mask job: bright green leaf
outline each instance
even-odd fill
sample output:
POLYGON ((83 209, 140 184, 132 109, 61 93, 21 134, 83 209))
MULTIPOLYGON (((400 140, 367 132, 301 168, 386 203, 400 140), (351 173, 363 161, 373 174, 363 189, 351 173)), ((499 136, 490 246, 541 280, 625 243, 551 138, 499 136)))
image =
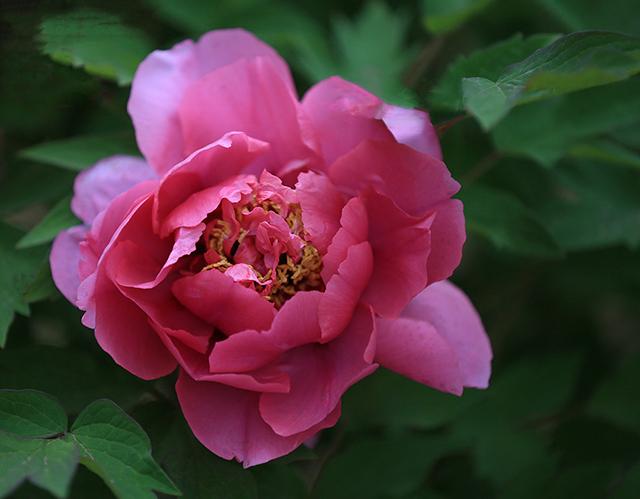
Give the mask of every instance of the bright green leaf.
POLYGON ((16 248, 22 249, 40 245, 49 242, 54 239, 59 232, 72 226, 76 225, 80 222, 75 215, 71 212, 70 207, 71 196, 63 199, 54 206, 40 222, 18 241, 16 248))
POLYGON ((117 81, 121 85, 129 84, 138 65, 153 47, 145 34, 135 29, 122 25, 117 17, 103 12, 86 9, 46 19, 41 23, 40 38, 43 44, 43 52, 58 62, 76 67, 82 67, 89 73, 117 81))
POLYGON ((28 479, 34 484, 47 490, 59 498, 66 497, 72 477, 77 465, 79 456, 78 448, 72 440, 67 437, 49 440, 43 439, 24 439, 6 433, 0 432, 0 487, 0 496, 3 496, 19 485, 23 480, 28 479))
POLYGON ((460 194, 465 206, 465 214, 469 230, 476 232, 487 238, 498 248, 520 254, 545 257, 557 256, 559 252, 558 246, 544 225, 536 218, 535 214, 526 207, 514 196, 506 192, 484 186, 473 185, 464 187, 460 194))
POLYGON ((100 400, 89 405, 78 417, 72 427, 72 434, 82 450, 82 462, 99 475, 119 498, 154 498, 153 490, 171 495, 181 494, 170 479, 152 458, 150 441, 143 429, 113 402, 106 400, 100 400))
POLYGON ((524 38, 518 34, 506 40, 473 52, 467 56, 460 56, 449 66, 444 74, 432 91, 429 100, 431 106, 460 112, 463 108, 462 82, 464 78, 470 78, 474 77, 487 79, 493 81, 498 79, 506 67, 523 59, 536 50, 547 45, 556 39, 558 35, 539 34, 524 38))
POLYGON ((422 7, 424 23, 428 30, 435 34, 445 33, 455 29, 491 4, 493 0, 422 0, 422 7))
POLYGON ((19 153, 23 158, 75 171, 79 171, 91 166, 101 159, 118 154, 125 154, 134 155, 138 154, 134 139, 130 134, 122 133, 113 133, 98 135, 86 135, 39 144, 23 150, 19 153))
POLYGON ((464 106, 466 110, 476 117, 483 127, 487 129, 499 121, 508 113, 510 108, 509 97, 499 85, 492 81, 484 78, 475 77, 462 79, 462 89, 464 106))
POLYGON ((640 38, 615 33, 591 31, 569 34, 538 50, 522 61, 507 68, 495 82, 495 88, 491 87, 488 82, 469 86, 464 93, 465 107, 477 117, 485 129, 492 128, 506 115, 511 108, 517 105, 606 84, 624 80, 640 72, 640 38), (493 105, 480 105, 484 95, 492 98, 493 105), (502 95, 500 101, 494 96, 502 95), (498 109, 494 109, 494 105, 499 105, 498 109))
POLYGON ((67 417, 64 410, 54 398, 42 392, 31 390, 0 390, 0 431, 11 433, 23 437, 49 437, 64 433, 67 428, 67 417))

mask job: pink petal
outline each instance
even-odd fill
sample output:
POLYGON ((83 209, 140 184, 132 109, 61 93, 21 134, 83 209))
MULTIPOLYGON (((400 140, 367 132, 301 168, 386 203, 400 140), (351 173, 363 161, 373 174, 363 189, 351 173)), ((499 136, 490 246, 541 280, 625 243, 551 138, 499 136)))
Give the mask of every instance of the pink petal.
POLYGON ((276 315, 269 331, 245 331, 235 334, 221 342, 216 344, 209 358, 209 368, 212 373, 221 372, 241 372, 253 370, 262 367, 276 358, 282 353, 305 344, 320 341, 321 337, 320 328, 318 321, 318 307, 322 294, 315 291, 309 292, 299 292, 286 302, 276 315))
POLYGON ((104 210, 115 197, 141 182, 156 179, 156 174, 143 159, 130 156, 112 156, 98 162, 90 168, 81 172, 75 179, 74 194, 71 204, 72 211, 86 224, 90 225, 99 212, 104 210))
MULTIPOLYGON (((170 50, 152 52, 139 66, 134 79, 128 105, 128 109, 134 124, 139 147, 152 166, 161 174, 193 152, 187 149, 178 115, 180 104, 191 85, 208 73, 237 61, 261 57, 271 65, 281 81, 293 92, 295 91, 287 65, 274 50, 244 30, 232 29, 214 31, 206 34, 195 43, 189 40, 176 45, 170 50)), ((208 142, 215 141, 219 137, 212 137, 208 142)))
POLYGON ((50 263, 52 276, 55 284, 68 301, 75 305, 77 301, 78 289, 80 282, 79 270, 80 252, 79 243, 83 241, 87 233, 87 229, 81 226, 76 226, 59 233, 53 244, 50 255, 50 263))
POLYGON ((376 361, 385 367, 414 380, 442 391, 460 395, 463 390, 464 383, 459 361, 455 351, 429 322, 401 317, 396 319, 377 319, 377 338, 376 361))
MULTIPOLYGON (((171 169, 165 176, 158 187, 154 203, 154 227, 159 230, 169 214, 196 193, 229 181, 243 172, 269 148, 268 144, 251 138, 242 133, 238 132, 229 134, 195 152, 183 161, 171 169)), ((164 238, 170 231, 171 227, 163 227, 161 234, 164 238)), ((203 220, 194 221, 189 220, 186 226, 193 226, 203 220)), ((198 202, 197 207, 202 203, 198 202)))
POLYGON ((448 199, 459 190, 459 185, 451 176, 444 163, 436 158, 416 151, 410 147, 392 142, 365 141, 348 154, 340 158, 331 166, 329 175, 334 184, 352 194, 356 194, 366 187, 371 187, 392 199, 401 209, 414 216, 424 215, 437 204, 448 199))
POLYGON ((255 291, 235 282, 231 278, 216 270, 201 272, 192 276, 180 278, 173 285, 173 293, 180 302, 195 315, 228 335, 234 334, 247 329, 261 330, 268 329, 271 325, 275 312, 274 306, 255 291))
POLYGON ((325 162, 330 165, 339 157, 347 153, 356 147, 364 140, 373 139, 388 141, 394 141, 393 137, 383 122, 375 118, 383 105, 382 101, 372 94, 357 86, 338 77, 331 77, 316 84, 306 93, 302 101, 302 107, 317 136, 325 162))
POLYGON ((372 249, 369 243, 365 241, 349 248, 346 257, 339 267, 337 272, 328 282, 319 305, 319 321, 322 332, 322 342, 328 342, 340 335, 350 322, 362 294, 369 283, 373 268, 373 260, 372 249))
POLYGON ((326 253, 333 237, 340 227, 340 219, 344 201, 342 196, 327 177, 313 172, 307 172, 299 175, 296 190, 302 210, 302 217, 305 228, 309 234, 312 242, 322 254, 326 253))
POLYGON ((368 239, 368 217, 366 208, 360 198, 351 198, 343 208, 340 220, 340 228, 334 237, 328 248, 327 253, 323 258, 323 267, 321 274, 324 282, 328 282, 337 271, 339 266, 346 257, 349 248, 368 239))
POLYGON ((435 129, 432 124, 428 113, 417 109, 409 109, 385 104, 382 109, 380 116, 395 138, 397 142, 407 145, 418 151, 432 156, 438 159, 442 159, 441 149, 438 137, 435 129))
POLYGON ((478 314, 469 299, 459 288, 447 281, 442 281, 431 285, 416 297, 403 312, 401 316, 429 322, 448 343, 458 356, 462 380, 465 386, 480 388, 487 388, 491 371, 491 363, 492 355, 490 343, 478 314))
POLYGON ((409 216, 401 210, 387 197, 370 191, 364 196, 369 222, 369 232, 368 239, 373 251, 373 271, 370 281, 362 299, 373 306, 376 312, 384 316, 397 316, 415 295, 425 288, 428 282, 427 265, 430 248, 430 227, 434 216, 419 218, 409 216))
POLYGON ((204 76, 187 89, 179 109, 179 115, 186 151, 192 151, 202 147, 231 131, 240 130, 248 135, 269 143, 272 147, 254 173, 267 169, 276 173, 290 161, 311 157, 315 155, 305 144, 298 119, 299 114, 297 98, 287 82, 283 80, 270 59, 258 57, 253 59, 244 59, 218 69, 204 76))
POLYGON ((466 239, 465 222, 462 202, 456 199, 452 199, 442 203, 434 208, 435 218, 431 227, 431 250, 427 266, 427 272, 430 284, 450 277, 461 261, 463 245, 466 239))
POLYGON ((377 365, 371 363, 368 352, 374 330, 373 319, 369 311, 365 307, 361 307, 354 316, 346 331, 337 339, 324 345, 310 345, 289 351, 281 362, 282 369, 289 373, 292 382, 290 394, 266 393, 260 397, 260 414, 276 433, 285 437, 292 436, 309 429, 325 420, 338 405, 341 397, 349 387, 375 370, 377 365))
POLYGON ((185 417, 196 437, 210 450, 224 459, 235 459, 241 462, 247 467, 263 463, 289 453, 310 437, 319 431, 335 424, 340 414, 339 406, 322 421, 308 430, 288 437, 279 437, 262 419, 258 411, 259 394, 226 386, 211 382, 196 382, 182 371, 175 388, 185 417))
POLYGON ((147 314, 140 309, 137 305, 122 295, 116 288, 105 276, 99 274, 95 294, 95 335, 100 346, 121 366, 138 377, 145 379, 153 379, 167 375, 175 369, 177 363, 174 358, 165 347, 162 342, 149 323, 147 314))

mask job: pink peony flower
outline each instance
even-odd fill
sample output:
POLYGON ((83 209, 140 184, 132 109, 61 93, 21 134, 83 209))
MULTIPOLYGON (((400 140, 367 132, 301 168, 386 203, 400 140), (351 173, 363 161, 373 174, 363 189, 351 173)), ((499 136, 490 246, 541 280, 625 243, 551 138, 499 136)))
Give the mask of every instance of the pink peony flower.
POLYGON ((465 233, 462 203, 452 198, 459 188, 444 165, 435 131, 426 112, 388 105, 356 85, 334 77, 318 83, 299 101, 286 63, 269 47, 241 29, 208 32, 197 42, 185 41, 166 51, 155 51, 140 65, 134 80, 128 107, 145 160, 122 156, 108 157, 77 177, 72 208, 85 224, 60 233, 51 252, 52 275, 60 291, 84 312, 83 323, 94 330, 98 343, 116 362, 139 378, 154 379, 180 369, 176 390, 184 414, 196 437, 217 455, 253 466, 290 452, 320 430, 334 425, 340 416, 340 398, 348 388, 381 365, 437 389, 460 395, 464 387, 486 388, 490 373, 491 348, 476 311, 462 292, 446 281, 460 262, 465 233))

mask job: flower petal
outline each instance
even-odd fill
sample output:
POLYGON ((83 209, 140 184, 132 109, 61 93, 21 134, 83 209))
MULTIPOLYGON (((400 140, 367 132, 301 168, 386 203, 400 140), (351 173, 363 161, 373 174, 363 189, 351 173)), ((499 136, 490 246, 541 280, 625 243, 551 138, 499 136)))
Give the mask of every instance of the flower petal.
MULTIPOLYGON (((239 29, 213 31, 204 35, 195 43, 190 40, 179 43, 169 50, 152 52, 140 65, 133 80, 128 110, 134 124, 139 147, 153 168, 161 174, 193 152, 186 147, 182 129, 178 116, 180 105, 188 89, 197 81, 210 72, 240 60, 253 59, 260 56, 271 65, 281 81, 293 92, 295 91, 287 65, 272 48, 262 42, 246 31, 239 29)), ((219 137, 211 137, 208 142, 215 141, 219 137)))
POLYGON ((401 209, 414 216, 424 215, 439 203, 447 200, 459 190, 460 186, 451 176, 443 162, 431 156, 420 153, 405 145, 390 142, 372 141, 365 141, 350 153, 337 160, 330 168, 329 175, 334 184, 354 195, 369 186, 392 199, 401 209))
POLYGON ((106 158, 97 162, 94 166, 81 172, 75 179, 74 188, 74 196, 71 203, 72 211, 86 224, 90 225, 98 214, 106 208, 115 197, 143 181, 155 179, 157 175, 143 159, 130 156, 119 155, 106 158))
POLYGON ((269 329, 275 314, 275 307, 255 291, 234 282, 231 278, 216 270, 210 270, 178 279, 173 285, 173 292, 176 297, 183 305, 197 316, 228 335, 234 334, 247 329, 262 330, 269 329))
POLYGON ((418 151, 432 156, 438 159, 442 159, 441 149, 438 137, 435 129, 432 124, 428 113, 424 111, 416 109, 409 109, 385 104, 380 115, 385 124, 399 143, 407 145, 418 151))
POLYGON ((373 317, 367 307, 359 307, 346 331, 335 340, 323 345, 308 345, 288 352, 280 363, 283 370, 291 376, 291 392, 286 394, 276 393, 261 394, 259 408, 263 418, 277 434, 286 437, 298 434, 309 429, 325 420, 338 405, 341 397, 350 386, 374 371, 377 367, 369 356, 369 349, 374 333, 373 317))
POLYGON ((60 232, 53 243, 50 255, 50 263, 52 276, 55 284, 69 302, 75 305, 77 301, 78 289, 80 282, 79 270, 80 256, 80 244, 85 238, 87 231, 86 227, 77 226, 60 232))
POLYGON ((431 249, 427 265, 427 272, 430 284, 450 277, 461 261, 463 246, 466 239, 465 222, 462 202, 456 199, 450 199, 434 207, 435 218, 431 227, 431 249))
POLYGON ((258 410, 259 393, 237 389, 214 382, 195 381, 182 371, 175 387, 183 413, 193 432, 200 442, 211 451, 225 459, 235 459, 241 462, 247 467, 263 463, 289 453, 320 430, 334 425, 341 414, 339 405, 322 421, 306 431, 287 437, 278 436, 262 419, 258 410))

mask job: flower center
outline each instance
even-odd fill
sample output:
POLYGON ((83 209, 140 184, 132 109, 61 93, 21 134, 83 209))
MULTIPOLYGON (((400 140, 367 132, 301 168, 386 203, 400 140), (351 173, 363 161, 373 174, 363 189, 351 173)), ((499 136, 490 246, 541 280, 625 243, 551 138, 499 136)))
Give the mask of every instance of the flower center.
POLYGON ((318 250, 310 241, 302 220, 302 211, 294 190, 282 185, 276 177, 263 174, 260 183, 256 183, 251 194, 243 195, 240 201, 233 203, 224 198, 219 207, 205 219, 206 228, 199 243, 199 258, 193 271, 221 271, 240 284, 255 290, 278 308, 298 291, 324 290, 324 283, 321 277, 322 259, 318 250))

